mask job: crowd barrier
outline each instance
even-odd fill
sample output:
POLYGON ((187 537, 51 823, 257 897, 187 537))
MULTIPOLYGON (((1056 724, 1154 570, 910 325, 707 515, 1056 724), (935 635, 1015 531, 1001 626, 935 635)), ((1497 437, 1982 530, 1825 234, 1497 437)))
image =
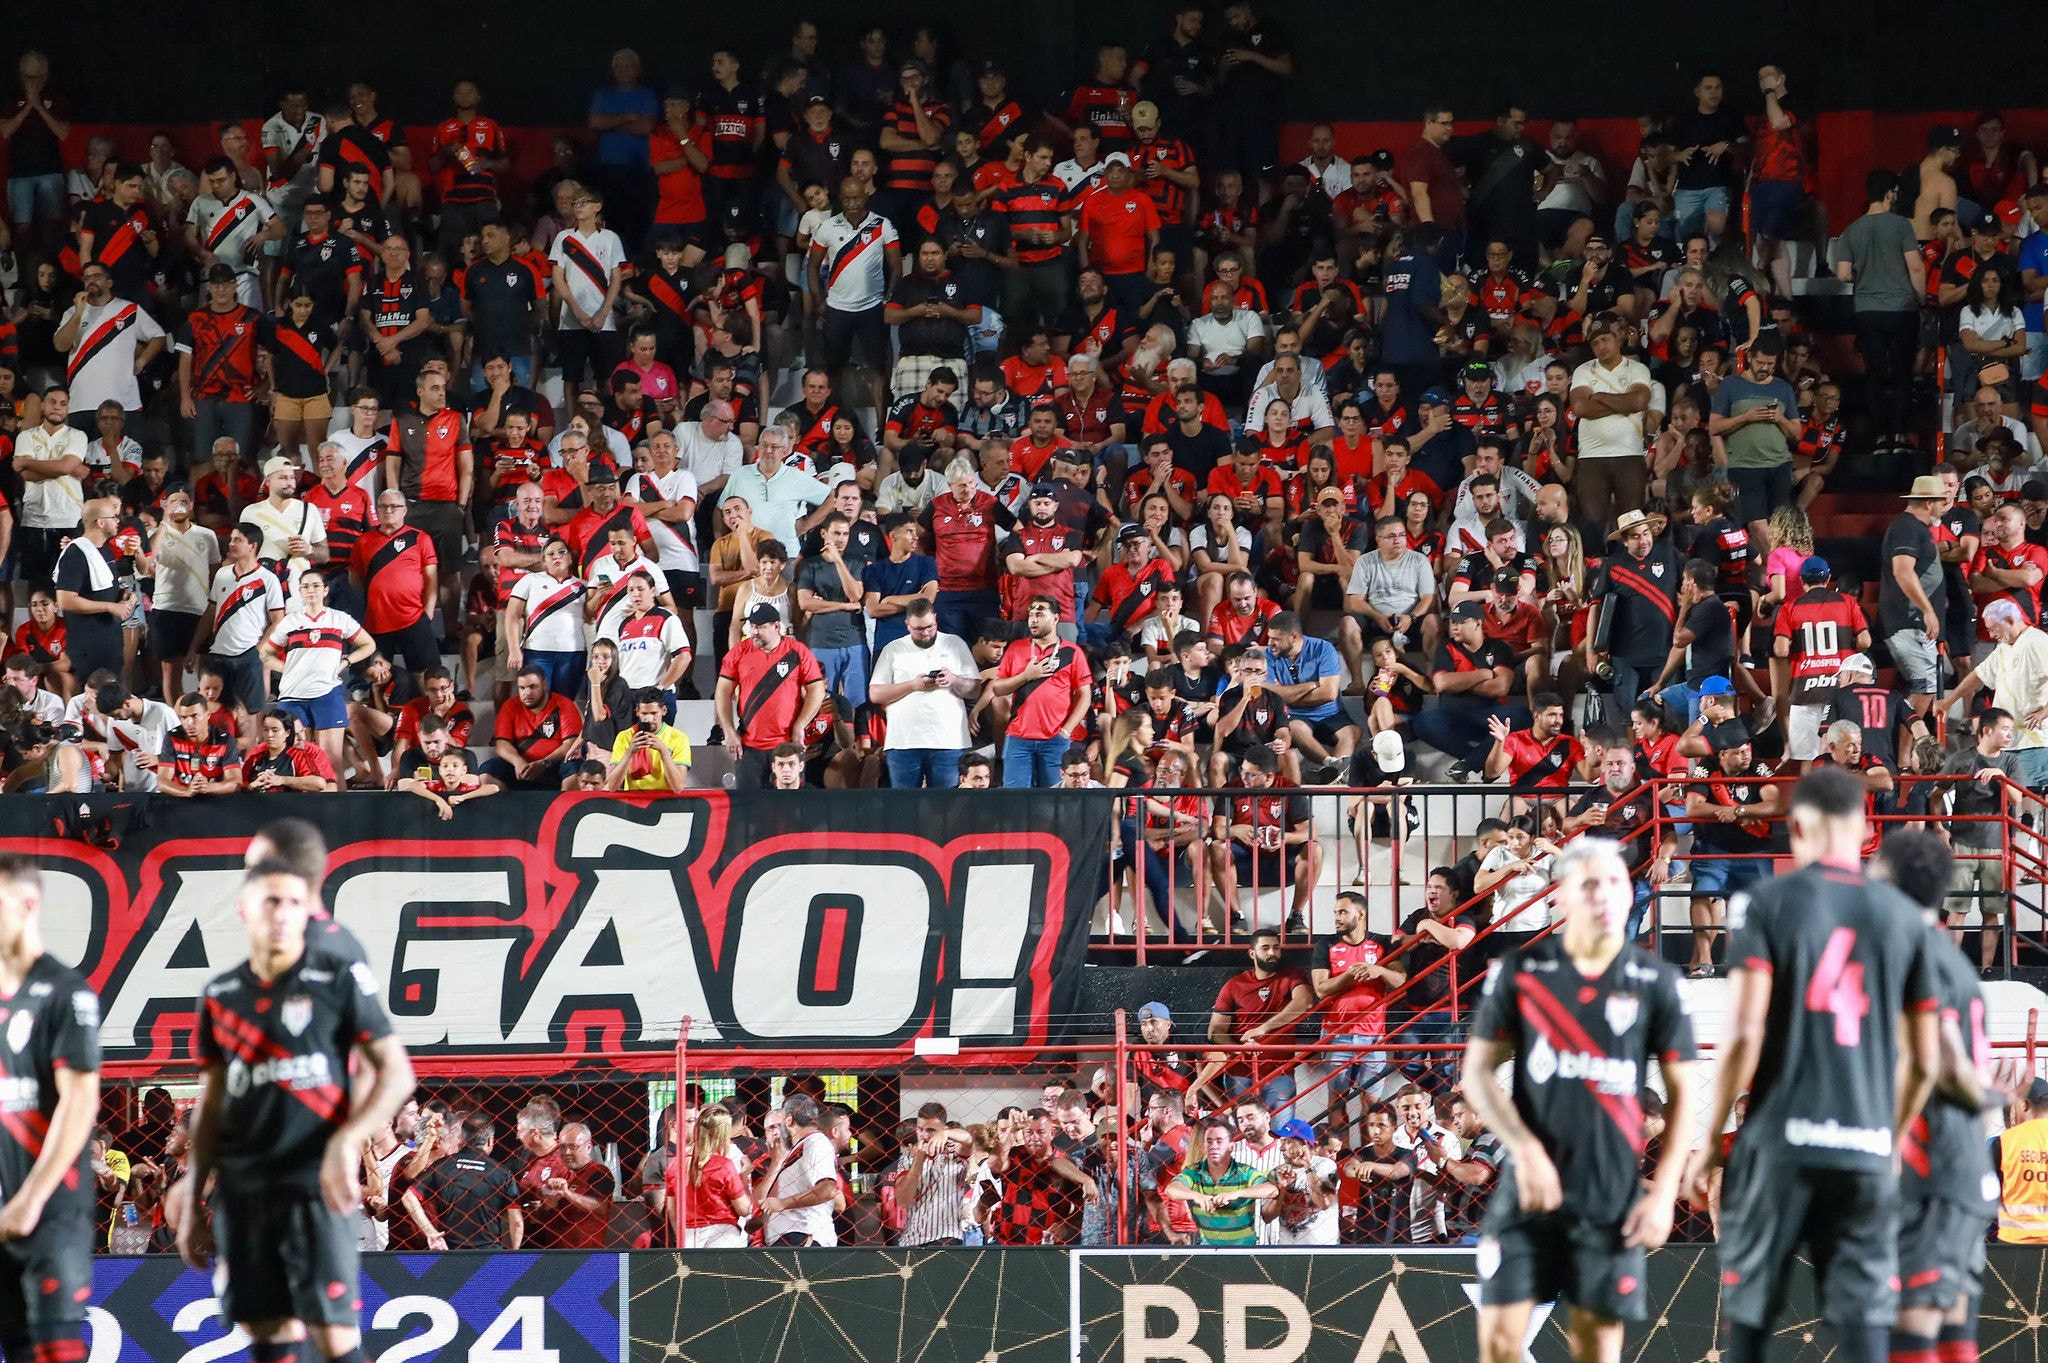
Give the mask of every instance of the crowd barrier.
MULTIPOLYGON (((362 1274, 365 1353, 383 1363, 730 1363, 737 1358, 769 1363, 1252 1363, 1457 1363, 1475 1356, 1477 1286, 1471 1251, 987 1251, 959 1250, 366 1255, 362 1274)), ((222 1325, 209 1280, 171 1258, 99 1260, 88 1318, 90 1363, 213 1363, 246 1360, 246 1337, 222 1325)), ((1717 1356, 1719 1271, 1712 1248, 1678 1247, 1648 1256, 1647 1320, 1629 1326, 1623 1355, 1631 1363, 1692 1363, 1717 1356)), ((2032 1363, 2039 1356, 2041 1252, 1994 1245, 1989 1251, 1978 1346, 1985 1363, 2032 1363)), ((1836 1341, 1818 1317, 1810 1275, 1798 1272, 1771 1354, 1787 1363, 1824 1363, 1836 1341)), ((1524 1356, 1532 1363, 1566 1363, 1563 1311, 1536 1310, 1524 1356)))

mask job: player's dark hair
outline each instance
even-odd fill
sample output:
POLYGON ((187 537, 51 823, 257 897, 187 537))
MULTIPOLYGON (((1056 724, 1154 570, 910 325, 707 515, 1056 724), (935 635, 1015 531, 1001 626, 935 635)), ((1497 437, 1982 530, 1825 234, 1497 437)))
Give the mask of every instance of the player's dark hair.
POLYGON ((8 854, 0 856, 0 882, 23 884, 40 890, 41 885, 40 870, 33 858, 8 854))
POLYGON ((275 857, 267 857, 248 869, 245 876, 245 883, 276 875, 286 875, 305 880, 301 870, 294 864, 275 857))
POLYGON ((1880 874, 1923 909, 1939 911, 1943 906, 1949 890, 1953 858, 1947 846, 1933 833, 1915 830, 1893 832, 1886 838, 1874 861, 1874 868, 1881 868, 1880 874))
POLYGON ((1475 830, 1475 837, 1491 832, 1506 833, 1508 826, 1505 822, 1497 818, 1487 818, 1481 820, 1475 830))
POLYGON ((488 1153, 495 1141, 497 1133, 495 1123, 491 1120, 480 1116, 474 1118, 466 1126, 464 1142, 469 1149, 480 1154, 488 1153))
POLYGON ((1866 793, 1861 777, 1838 766, 1827 766, 1810 771, 1794 785, 1791 795, 1790 808, 1795 811, 1803 808, 1828 818, 1846 818, 1863 811, 1866 793))

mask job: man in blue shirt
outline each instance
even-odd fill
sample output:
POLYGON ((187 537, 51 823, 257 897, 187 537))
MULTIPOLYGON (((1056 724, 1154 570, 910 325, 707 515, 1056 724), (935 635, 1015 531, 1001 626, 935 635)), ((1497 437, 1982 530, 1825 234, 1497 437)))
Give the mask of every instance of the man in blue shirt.
POLYGON ((2048 328, 2043 325, 2043 293, 2048 290, 2048 180, 2031 186, 2025 193, 2025 208, 2032 219, 2035 230, 2021 241, 2017 261, 2022 283, 2024 321, 2028 339, 2028 352, 2022 360, 2022 380, 2033 381, 2048 368, 2048 328))
POLYGON ((877 656, 886 645, 908 634, 905 612, 912 598, 935 599, 938 579, 936 559, 918 551, 922 536, 916 513, 900 510, 882 519, 881 525, 888 547, 888 555, 866 564, 863 574, 866 613, 873 621, 873 646, 877 656))
POLYGON ((1440 378, 1442 365, 1434 337, 1443 320, 1441 308, 1441 274, 1434 253, 1442 234, 1434 224, 1424 223, 1409 229, 1405 253, 1386 265, 1384 273, 1385 308, 1382 326, 1382 364, 1397 374, 1402 398, 1411 401, 1440 378))
POLYGON ((1346 671, 1337 649, 1329 640, 1306 635, 1299 615, 1288 610, 1273 616, 1267 625, 1269 690, 1288 707, 1288 728, 1294 747, 1302 757, 1303 781, 1321 784, 1338 779, 1347 771, 1360 734, 1359 726, 1343 708, 1340 691, 1346 671))
POLYGON ((655 187, 649 152, 649 135, 661 119, 661 104, 653 90, 641 84, 642 60, 632 48, 615 51, 611 59, 612 85, 592 92, 587 123, 590 130, 598 134, 596 146, 596 175, 607 200, 607 226, 618 233, 629 250, 639 250, 654 209, 655 187))

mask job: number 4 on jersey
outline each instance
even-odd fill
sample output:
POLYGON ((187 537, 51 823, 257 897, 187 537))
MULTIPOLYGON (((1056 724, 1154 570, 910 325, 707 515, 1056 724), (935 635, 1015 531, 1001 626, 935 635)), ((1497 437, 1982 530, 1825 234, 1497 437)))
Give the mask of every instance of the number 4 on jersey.
POLYGON ((1870 1003, 1865 988, 1865 967, 1850 959, 1856 942, 1856 930, 1841 926, 1832 932, 1806 989, 1804 1003, 1808 1011, 1830 1014, 1834 1017, 1834 1032, 1836 1043, 1847 1048, 1859 1046, 1862 1020, 1870 1013, 1870 1003))

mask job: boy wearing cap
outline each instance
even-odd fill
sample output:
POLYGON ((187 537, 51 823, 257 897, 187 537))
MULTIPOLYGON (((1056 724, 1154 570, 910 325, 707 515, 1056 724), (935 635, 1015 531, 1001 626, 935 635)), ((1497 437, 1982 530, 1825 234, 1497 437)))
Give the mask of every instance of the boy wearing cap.
POLYGON ((1830 566, 1817 555, 1808 557, 1799 571, 1805 588, 1795 600, 1780 608, 1774 621, 1774 656, 1787 660, 1790 683, 1786 757, 1809 765, 1819 754, 1822 725, 1836 694, 1837 675, 1846 656, 1869 649, 1871 635, 1860 605, 1830 585, 1830 566))

